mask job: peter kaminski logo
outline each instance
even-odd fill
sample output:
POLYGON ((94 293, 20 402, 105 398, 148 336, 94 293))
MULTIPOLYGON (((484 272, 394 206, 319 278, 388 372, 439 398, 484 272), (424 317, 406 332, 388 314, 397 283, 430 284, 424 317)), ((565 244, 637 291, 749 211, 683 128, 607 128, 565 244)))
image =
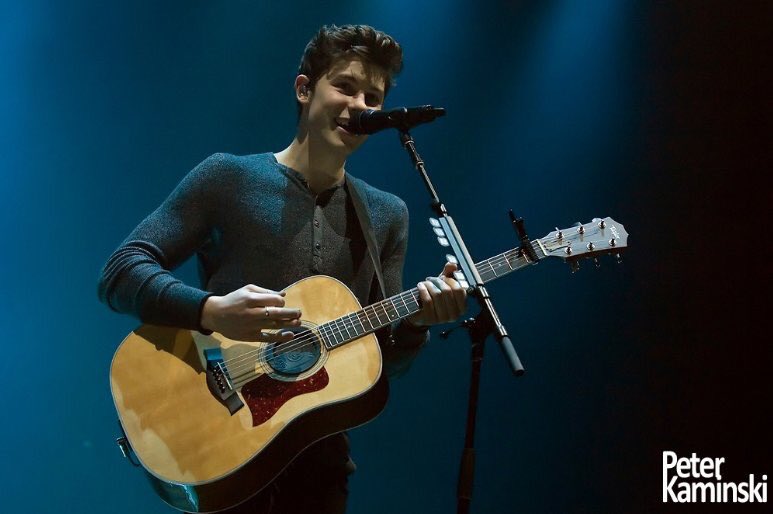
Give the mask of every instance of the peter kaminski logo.
POLYGON ((724 457, 719 458, 699 457, 693 452, 690 457, 678 457, 674 451, 663 451, 662 469, 663 481, 662 502, 667 503, 742 503, 767 502, 767 475, 761 475, 761 482, 752 474, 748 474, 748 480, 743 482, 731 482, 723 481, 721 468, 725 461, 724 457))

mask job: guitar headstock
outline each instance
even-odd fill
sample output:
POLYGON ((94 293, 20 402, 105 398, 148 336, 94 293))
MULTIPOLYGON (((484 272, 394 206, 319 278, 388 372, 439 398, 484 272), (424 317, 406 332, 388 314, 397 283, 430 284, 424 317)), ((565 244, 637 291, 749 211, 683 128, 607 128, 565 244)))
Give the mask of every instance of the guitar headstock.
POLYGON ((607 217, 602 219, 595 218, 589 223, 576 225, 570 228, 556 230, 539 239, 538 243, 547 256, 558 257, 567 261, 575 272, 579 265, 578 260, 585 258, 594 258, 598 267, 599 263, 597 259, 600 255, 615 254, 619 261, 621 252, 627 248, 627 240, 628 234, 623 225, 607 217))

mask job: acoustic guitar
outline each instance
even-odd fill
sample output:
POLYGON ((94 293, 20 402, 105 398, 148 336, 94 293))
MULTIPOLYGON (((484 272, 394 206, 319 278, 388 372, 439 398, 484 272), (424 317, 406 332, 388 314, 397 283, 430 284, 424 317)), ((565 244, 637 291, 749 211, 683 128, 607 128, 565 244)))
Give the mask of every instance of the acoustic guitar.
MULTIPOLYGON (((416 287, 362 309, 353 293, 338 280, 325 276, 311 276, 286 287, 286 306, 300 308, 304 316, 291 341, 282 344, 234 341, 216 333, 206 336, 198 332, 144 324, 126 337, 114 355, 110 372, 111 391, 127 444, 145 470, 158 495, 173 508, 191 512, 214 512, 235 506, 260 491, 302 450, 321 438, 366 423, 382 410, 388 396, 376 331, 421 309, 416 287)), ((559 257, 573 264, 580 258, 620 252, 627 246, 627 234, 622 225, 609 218, 558 231, 530 242, 532 252, 518 247, 476 264, 484 283, 549 257, 559 257)), ((464 286, 469 287, 462 276, 457 276, 464 286)))

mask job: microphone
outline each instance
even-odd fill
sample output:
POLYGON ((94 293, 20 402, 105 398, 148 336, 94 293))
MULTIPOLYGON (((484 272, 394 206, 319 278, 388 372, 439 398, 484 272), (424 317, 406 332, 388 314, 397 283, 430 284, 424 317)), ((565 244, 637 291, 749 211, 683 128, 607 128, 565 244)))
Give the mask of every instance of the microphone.
POLYGON ((350 117, 346 129, 355 134, 371 134, 389 128, 396 128, 402 131, 406 131, 414 126, 433 121, 437 118, 445 115, 445 108, 436 108, 430 105, 416 107, 403 107, 392 109, 387 111, 368 109, 350 117))

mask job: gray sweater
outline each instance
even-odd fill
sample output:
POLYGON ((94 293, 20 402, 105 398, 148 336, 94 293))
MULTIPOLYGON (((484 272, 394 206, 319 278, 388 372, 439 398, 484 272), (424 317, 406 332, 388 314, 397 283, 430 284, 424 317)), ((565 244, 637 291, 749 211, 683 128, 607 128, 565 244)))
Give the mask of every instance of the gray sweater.
MULTIPOLYGON (((207 296, 224 295, 247 284, 279 290, 308 275, 323 274, 337 278, 350 288, 364 307, 380 298, 380 291, 364 237, 346 187, 341 185, 314 196, 301 174, 277 162, 272 153, 244 156, 215 154, 194 168, 159 207, 138 225, 111 256, 102 271, 98 288, 99 297, 115 311, 133 314, 146 323, 200 330, 201 311, 207 296), (184 284, 169 272, 195 253, 198 257, 201 287, 184 284)), ((347 174, 347 187, 356 184, 369 212, 379 251, 387 297, 402 292, 402 271, 408 236, 408 211, 403 201, 347 174)), ((428 331, 418 331, 402 322, 379 337, 388 374, 393 376, 405 371, 428 336, 428 331)))

